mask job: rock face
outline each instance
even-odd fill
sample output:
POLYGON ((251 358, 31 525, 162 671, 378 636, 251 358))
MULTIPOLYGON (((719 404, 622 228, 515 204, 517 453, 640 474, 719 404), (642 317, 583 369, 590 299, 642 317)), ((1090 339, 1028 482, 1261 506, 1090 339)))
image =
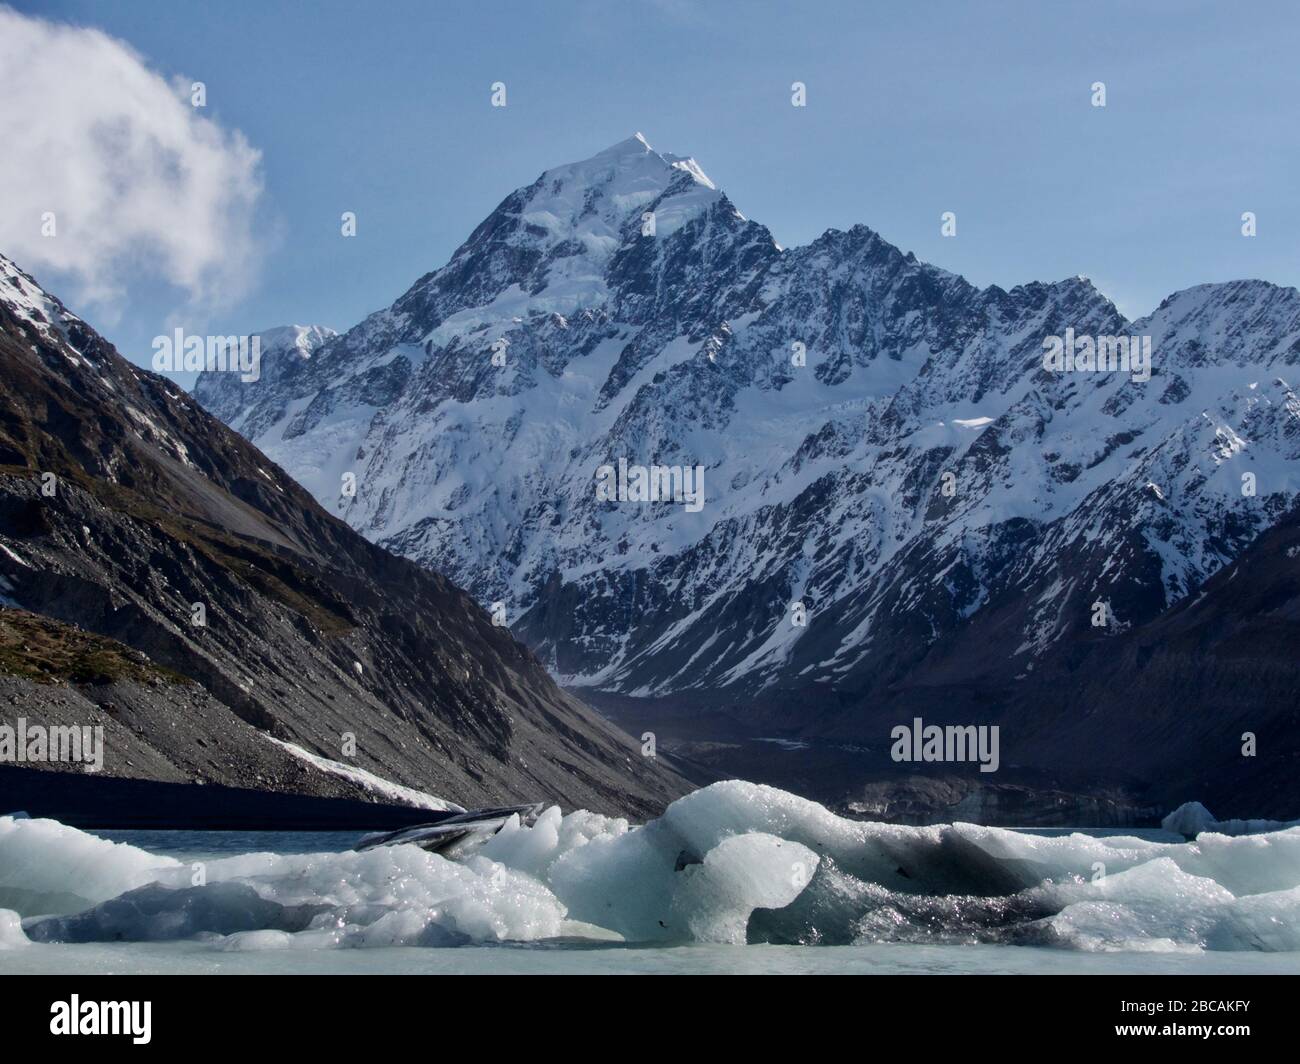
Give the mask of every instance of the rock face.
POLYGON ((394 304, 250 385, 202 374, 194 392, 363 535, 446 575, 504 615, 559 679, 596 697, 633 697, 665 709, 720 712, 756 727, 810 736, 874 741, 920 706, 972 723, 996 719, 1025 690, 1059 703, 1035 678, 1167 615, 1293 509, 1300 487, 1300 292, 1254 280, 1199 286, 1169 296, 1153 314, 1131 323, 1084 278, 986 290, 902 252, 862 225, 783 251, 761 224, 745 219, 691 160, 654 152, 639 135, 582 162, 556 168, 506 198, 441 268, 421 278, 394 304), (703 469, 702 503, 612 501, 598 494, 602 468, 620 463, 703 469), (1043 363, 1048 337, 1150 341, 1151 371, 1056 371, 1043 363))
POLYGON ((1015 737, 1012 755, 1041 766, 1084 760, 1093 767, 1145 783, 1167 811, 1184 802, 1202 799, 1224 819, 1261 817, 1293 821, 1300 806, 1300 552, 1300 514, 1291 513, 1166 614, 1116 637, 1077 640, 1034 679, 1006 692, 1006 733, 1015 737))
MULTIPOLYGON (((375 546, 329 515, 283 471, 168 380, 130 365, 104 340, 9 261, 0 256, 0 667, 5 721, 21 716, 106 727, 105 773, 175 781, 191 780, 314 794, 377 795, 373 786, 315 766, 272 738, 385 780, 466 805, 535 799, 641 814, 655 812, 686 785, 662 764, 643 758, 636 743, 557 688, 535 657, 449 581, 375 546)), ((264 347, 266 380, 273 381, 327 337, 318 330, 293 330, 264 347)))
MULTIPOLYGON (((307 361, 325 341, 337 335, 333 329, 321 326, 294 326, 277 327, 258 334, 260 359, 257 368, 257 378, 267 390, 276 388, 281 380, 291 376, 298 363, 307 361)), ((206 374, 203 384, 204 407, 223 421, 236 417, 242 409, 246 396, 240 374, 228 372, 206 374)))

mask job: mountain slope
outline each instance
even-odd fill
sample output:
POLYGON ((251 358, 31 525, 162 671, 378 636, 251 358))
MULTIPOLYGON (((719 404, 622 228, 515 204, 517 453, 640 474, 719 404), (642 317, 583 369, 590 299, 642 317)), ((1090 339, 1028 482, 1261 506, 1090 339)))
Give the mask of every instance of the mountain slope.
MULTIPOLYGON (((135 765, 109 743, 105 771, 328 793, 357 791, 269 737, 390 781, 467 805, 536 798, 637 813, 653 812, 685 786, 672 772, 640 756, 638 745, 556 688, 535 658, 449 581, 374 546, 326 513, 284 472, 163 377, 137 369, 8 260, 0 257, 0 577, 6 625, 29 624, 14 606, 63 623, 68 642, 76 626, 142 653, 146 676, 49 675, 89 689, 115 684, 113 699, 89 699, 135 737, 135 765), (161 685, 172 687, 152 702, 144 695, 161 685)), ((6 712, 50 708, 49 686, 20 675, 6 712)))
MULTIPOLYGON (((1090 635, 1100 602, 1109 636, 1160 617, 1289 511, 1300 490, 1300 403, 1294 389, 1300 355, 1300 292, 1254 280, 1202 286, 1172 295, 1150 316, 1131 323, 1085 279, 984 290, 902 252, 862 225, 783 251, 763 226, 744 218, 692 161, 654 152, 639 135, 582 162, 556 168, 507 197, 442 268, 419 279, 406 294, 272 381, 239 386, 244 403, 220 412, 364 535, 453 578, 484 603, 502 602, 511 625, 565 683, 601 692, 728 712, 749 722, 838 735, 877 727, 871 709, 920 686, 995 683, 1031 672, 1072 641, 1090 635), (1152 374, 1051 372, 1043 367, 1044 338, 1075 335, 1150 337, 1152 374), (598 470, 619 461, 703 469, 703 507, 598 498, 598 470), (356 495, 341 492, 345 473, 356 476, 356 495)), ((210 403, 217 383, 204 373, 194 394, 210 403)))
POLYGON ((1019 744, 1039 765, 1062 760, 1083 741, 1097 762, 1157 783, 1152 789, 1172 807, 1199 795, 1241 816, 1256 808, 1269 816, 1293 816, 1300 759, 1300 529, 1300 511, 1291 512, 1169 612, 1113 640, 1082 643, 1016 695, 1010 717, 1019 744), (1248 751, 1247 735, 1254 736, 1254 753, 1248 751))

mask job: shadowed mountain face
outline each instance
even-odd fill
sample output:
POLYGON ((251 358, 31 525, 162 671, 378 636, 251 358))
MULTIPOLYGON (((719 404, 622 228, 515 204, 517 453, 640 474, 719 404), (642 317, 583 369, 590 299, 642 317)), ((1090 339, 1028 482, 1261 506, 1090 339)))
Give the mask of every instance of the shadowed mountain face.
POLYGON ((1023 754, 1026 763, 1047 766, 1072 762, 1142 782, 1170 808, 1196 797, 1240 817, 1255 809, 1275 818, 1293 818, 1300 801, 1300 534, 1300 513, 1292 512, 1168 613, 1114 639, 1079 640, 1032 682, 1008 694, 1008 733, 1015 737, 1011 755, 1023 754))
MULTIPOLYGON (((375 546, 329 515, 283 471, 168 380, 136 368, 9 261, 0 256, 0 662, 6 717, 106 726, 105 773, 169 780, 193 780, 317 794, 371 794, 364 786, 310 763, 270 738, 466 806, 530 798, 639 814, 654 812, 684 788, 684 780, 641 754, 637 744, 558 689, 535 658, 450 581, 375 546)), ((288 336, 280 354, 318 342, 322 334, 288 336)))

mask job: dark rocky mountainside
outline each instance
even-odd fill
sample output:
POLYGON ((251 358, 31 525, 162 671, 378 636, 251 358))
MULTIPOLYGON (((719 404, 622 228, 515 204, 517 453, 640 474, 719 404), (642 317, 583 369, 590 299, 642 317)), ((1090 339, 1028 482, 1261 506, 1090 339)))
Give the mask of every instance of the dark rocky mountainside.
POLYGON ((0 663, 3 717, 106 725, 105 773, 313 793, 375 796, 374 787, 315 765, 281 743, 466 806, 533 799, 635 814, 653 813, 687 786, 668 767, 640 756, 640 745, 557 688, 535 657, 449 581, 375 546, 326 513, 286 474, 167 379, 131 366, 103 339, 7 260, 0 257, 0 663), (347 735, 355 736, 355 756, 344 749, 347 735))
POLYGON ((1141 782, 1147 793, 1170 809, 1192 799, 1225 810, 1224 817, 1294 819, 1300 800, 1300 513, 1292 512, 1170 612, 1116 638, 1079 641, 1030 683, 1008 694, 1010 756, 1043 767, 1082 760, 1094 770, 1141 782), (1254 737, 1254 754, 1246 753, 1248 735, 1254 737))

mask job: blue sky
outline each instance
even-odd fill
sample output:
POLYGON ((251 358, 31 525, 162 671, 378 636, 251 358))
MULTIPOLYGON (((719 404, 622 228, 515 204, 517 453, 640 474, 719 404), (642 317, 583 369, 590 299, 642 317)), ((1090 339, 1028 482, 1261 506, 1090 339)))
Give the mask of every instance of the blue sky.
MULTIPOLYGON (((348 327, 439 265, 500 200, 548 167, 586 157, 639 129, 658 150, 691 155, 747 216, 767 225, 785 247, 807 242, 828 228, 866 223, 903 249, 985 285, 1088 275, 1131 316, 1147 312, 1171 291, 1201 282, 1252 276, 1290 285, 1300 283, 1297 115, 1300 69, 1293 55, 1300 15, 1289 3, 756 3, 620 2, 335 3, 18 0, 17 11, 100 29, 128 43, 155 72, 207 83, 207 117, 242 134, 261 154, 262 191, 254 224, 260 270, 250 291, 203 321, 216 332, 248 332, 289 322, 348 327), (340 238, 339 214, 357 212, 358 237, 340 238), (1260 235, 1242 238, 1240 214, 1256 211, 1260 235), (489 85, 506 82, 508 107, 490 107, 489 85), (808 107, 791 107, 790 84, 807 83, 808 107), (958 215, 958 236, 940 237, 940 214, 958 215), (1090 85, 1106 82, 1107 107, 1090 106, 1090 85)), ((112 306, 80 305, 55 271, 33 271, 139 362, 146 363, 151 338, 185 317, 187 294, 160 280, 147 260, 124 262, 112 306)))

